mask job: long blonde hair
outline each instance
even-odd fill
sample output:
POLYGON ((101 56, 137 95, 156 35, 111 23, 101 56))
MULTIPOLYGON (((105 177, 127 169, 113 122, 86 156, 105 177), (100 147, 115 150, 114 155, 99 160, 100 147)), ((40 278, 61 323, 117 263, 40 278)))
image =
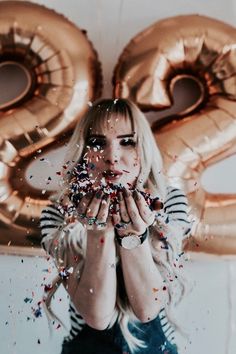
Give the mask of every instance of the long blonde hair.
MULTIPOLYGON (((53 196, 52 201, 60 203, 64 196, 68 196, 69 185, 72 172, 76 164, 81 160, 83 156, 86 139, 91 128, 95 129, 104 127, 108 120, 115 116, 123 117, 130 120, 133 129, 137 132, 138 138, 138 151, 140 154, 140 162, 141 168, 136 187, 140 189, 147 188, 151 195, 158 196, 160 200, 165 201, 166 193, 166 180, 162 170, 162 160, 161 155, 149 125, 144 115, 135 104, 128 100, 124 99, 101 99, 94 102, 82 119, 77 125, 68 145, 64 164, 68 169, 62 169, 62 180, 60 192, 53 196)), ((166 311, 168 319, 180 329, 173 315, 173 309, 183 296, 186 289, 185 280, 182 276, 177 265, 182 249, 182 241, 183 231, 181 227, 173 227, 170 225, 166 230, 168 250, 159 247, 161 242, 158 226, 150 226, 150 243, 152 255, 156 265, 162 275, 167 287, 169 298, 168 305, 166 311)), ((62 265, 68 267, 65 247, 72 247, 74 251, 81 255, 81 260, 77 268, 77 272, 80 272, 83 266, 83 257, 85 254, 84 229, 77 224, 76 232, 70 232, 67 238, 63 237, 60 241, 56 251, 55 246, 52 241, 54 236, 61 231, 58 231, 53 235, 45 237, 44 244, 47 250, 54 258, 57 265, 62 265), (78 235, 82 236, 78 240, 78 235)), ((141 340, 133 336, 128 327, 128 322, 134 320, 135 316, 129 303, 121 298, 119 290, 117 292, 117 301, 113 316, 109 326, 110 328, 117 320, 132 353, 134 352, 137 347, 146 347, 145 343, 141 340)), ((51 313, 50 307, 53 291, 49 295, 45 300, 48 313, 51 313)), ((56 292, 58 285, 59 279, 58 277, 54 283, 56 292)))

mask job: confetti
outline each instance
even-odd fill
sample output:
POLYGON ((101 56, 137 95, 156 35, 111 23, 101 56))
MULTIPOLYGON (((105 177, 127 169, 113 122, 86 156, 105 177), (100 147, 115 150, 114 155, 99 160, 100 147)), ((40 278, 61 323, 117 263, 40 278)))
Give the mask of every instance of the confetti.
POLYGON ((53 287, 52 286, 51 284, 47 285, 46 283, 44 286, 44 291, 47 292, 51 291, 53 287))
POLYGON ((42 309, 39 305, 37 309, 32 309, 33 311, 34 316, 37 318, 42 317, 42 309))
MULTIPOLYGON (((68 190, 68 196, 73 205, 69 205, 63 206, 63 213, 69 218, 76 214, 76 209, 81 199, 86 195, 90 193, 94 194, 93 193, 99 190, 102 190, 104 197, 102 201, 106 199, 109 195, 110 201, 109 211, 110 215, 117 214, 117 206, 119 205, 118 196, 118 192, 121 191, 123 186, 120 184, 114 184, 108 181, 103 177, 99 182, 99 183, 95 188, 94 185, 98 182, 92 179, 92 174, 89 173, 96 168, 95 164, 86 162, 83 162, 78 164, 72 169, 70 182, 68 190)), ((160 198, 152 198, 150 194, 144 191, 138 191, 142 194, 151 210, 152 208, 152 203, 154 203, 160 198)), ((134 190, 131 184, 129 187, 130 191, 133 192, 134 190)), ((129 171, 125 170, 123 171, 129 174, 129 171)), ((56 172, 57 174, 61 174, 61 172, 56 172)))

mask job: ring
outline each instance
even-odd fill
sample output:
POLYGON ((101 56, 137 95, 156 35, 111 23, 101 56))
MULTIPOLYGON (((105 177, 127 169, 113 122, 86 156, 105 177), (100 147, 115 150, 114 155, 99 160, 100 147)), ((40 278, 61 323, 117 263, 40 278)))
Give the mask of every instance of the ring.
POLYGON ((93 225, 96 221, 96 217, 90 217, 86 219, 88 220, 87 221, 89 225, 93 225))
POLYGON ((107 222, 100 222, 97 220, 96 219, 95 223, 97 226, 102 227, 106 227, 107 226, 107 222))
POLYGON ((78 214, 81 219, 83 219, 87 218, 86 213, 82 213, 78 214))
POLYGON ((122 219, 121 223, 127 225, 131 224, 131 220, 127 221, 123 221, 122 219))
POLYGON ((116 227, 114 228, 121 229, 126 229, 129 224, 131 224, 131 220, 127 221, 129 222, 122 221, 114 226, 116 227))

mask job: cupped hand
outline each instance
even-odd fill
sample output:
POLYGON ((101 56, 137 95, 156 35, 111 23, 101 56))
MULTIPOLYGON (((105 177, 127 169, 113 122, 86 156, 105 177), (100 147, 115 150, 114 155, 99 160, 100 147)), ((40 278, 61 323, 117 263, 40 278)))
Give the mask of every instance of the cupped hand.
POLYGON ((112 223, 111 217, 109 215, 110 199, 110 195, 106 194, 101 190, 97 190, 95 191, 90 191, 85 194, 80 200, 77 206, 78 219, 88 230, 99 231, 111 231, 114 227, 112 223))
POLYGON ((119 204, 115 214, 113 216, 113 222, 118 233, 121 237, 126 235, 130 233, 140 235, 144 233, 148 227, 155 223, 156 217, 156 212, 164 206, 160 203, 157 197, 152 204, 152 209, 148 204, 143 195, 137 189, 132 192, 126 188, 123 188, 122 191, 118 192, 118 200, 119 204))

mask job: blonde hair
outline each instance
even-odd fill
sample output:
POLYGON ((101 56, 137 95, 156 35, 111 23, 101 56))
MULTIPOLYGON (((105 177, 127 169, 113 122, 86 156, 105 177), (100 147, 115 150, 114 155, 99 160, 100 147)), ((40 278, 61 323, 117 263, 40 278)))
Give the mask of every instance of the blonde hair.
MULTIPOLYGON (((101 130, 114 115, 130 120, 132 128, 137 132, 138 140, 138 150, 140 154, 140 162, 141 168, 139 176, 136 183, 136 187, 142 189, 146 187, 151 195, 157 196, 164 202, 167 193, 166 186, 166 180, 162 170, 162 158, 149 125, 144 115, 135 104, 128 100, 124 99, 101 99, 94 102, 82 119, 77 125, 68 145, 65 157, 65 162, 67 169, 62 169, 62 178, 61 189, 57 194, 53 196, 52 200, 60 203, 64 196, 68 196, 69 185, 71 174, 76 164, 81 160, 83 156, 86 139, 91 128, 101 130)), ((181 226, 177 227, 167 226, 163 224, 168 250, 160 247, 160 225, 150 227, 150 243, 152 255, 158 269, 162 275, 166 285, 169 299, 167 304, 166 313, 168 318, 176 328, 181 329, 173 315, 173 309, 183 296, 186 289, 185 280, 180 273, 178 263, 182 248, 182 243, 183 231, 181 226)), ((62 236, 56 251, 55 245, 52 241, 55 235, 60 238, 61 231, 57 231, 54 235, 45 237, 44 244, 47 250, 54 258, 57 265, 62 265, 68 267, 65 247, 69 247, 82 256, 85 254, 84 233, 84 229, 77 225, 77 232, 71 232, 69 237, 62 236), (78 239, 78 234, 82 236, 78 239), (76 234, 76 238, 72 236, 76 234)), ((133 336, 128 327, 128 322, 134 320, 135 316, 129 303, 123 299, 117 291, 117 307, 114 312, 109 328, 118 320, 122 332, 132 353, 134 352, 137 347, 146 347, 145 343, 141 340, 133 336)), ((50 295, 45 301, 48 313, 52 314, 50 307, 53 291, 51 290, 50 295)), ((76 268, 79 273, 84 265, 82 260, 76 268)), ((59 277, 54 283, 56 292, 58 285, 59 277)))

